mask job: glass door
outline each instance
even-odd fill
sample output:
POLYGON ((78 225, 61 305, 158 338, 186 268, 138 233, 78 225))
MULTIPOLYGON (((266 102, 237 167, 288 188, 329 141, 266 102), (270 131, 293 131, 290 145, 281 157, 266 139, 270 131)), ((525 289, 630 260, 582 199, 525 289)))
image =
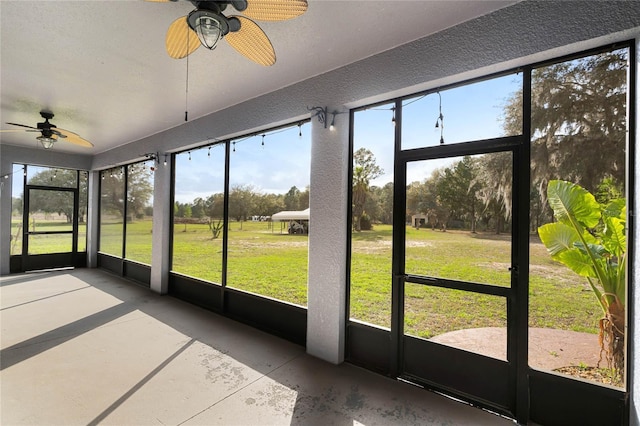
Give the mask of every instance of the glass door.
POLYGON ((24 271, 47 269, 72 266, 76 266, 78 246, 78 190, 74 188, 66 188, 43 186, 27 185, 25 189, 25 201, 23 215, 23 229, 22 262, 24 271))
POLYGON ((511 148, 504 140, 500 142, 482 141, 473 145, 473 149, 446 146, 399 152, 395 169, 405 184, 396 186, 395 202, 406 207, 395 212, 405 212, 404 217, 395 217, 395 228, 400 230, 394 237, 394 310, 392 328, 398 344, 398 376, 408 380, 475 400, 481 405, 506 413, 515 414, 516 367, 517 363, 516 327, 517 247, 513 208, 516 204, 514 189, 514 163, 517 151, 516 140, 511 148), (409 183, 412 176, 429 176, 422 181, 409 183))

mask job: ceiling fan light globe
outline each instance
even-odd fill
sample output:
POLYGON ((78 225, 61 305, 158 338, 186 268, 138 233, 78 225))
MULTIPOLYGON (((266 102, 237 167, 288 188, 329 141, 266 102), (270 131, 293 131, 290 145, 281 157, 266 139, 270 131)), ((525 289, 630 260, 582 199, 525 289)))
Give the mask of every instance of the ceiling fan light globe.
POLYGON ((219 41, 223 36, 223 30, 219 21, 212 17, 208 16, 200 16, 195 23, 195 30, 202 45, 211 50, 215 49, 219 41))
POLYGON ((43 148, 48 149, 52 148, 54 144, 56 141, 56 139, 50 137, 40 136, 36 138, 42 143, 43 148))

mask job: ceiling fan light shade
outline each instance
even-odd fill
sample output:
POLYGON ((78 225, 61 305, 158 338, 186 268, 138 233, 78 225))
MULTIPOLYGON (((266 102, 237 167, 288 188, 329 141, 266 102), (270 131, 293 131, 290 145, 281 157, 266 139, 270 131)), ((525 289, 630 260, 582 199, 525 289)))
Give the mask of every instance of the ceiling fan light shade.
POLYGON ((48 149, 52 148, 56 141, 57 140, 51 137, 42 136, 38 136, 40 137, 35 138, 39 140, 43 147, 43 148, 48 149))
POLYGON ((212 50, 216 47, 218 42, 222 37, 222 32, 218 21, 209 17, 202 17, 197 20, 196 25, 196 32, 200 41, 202 45, 211 50, 212 50))
POLYGON ((229 32, 229 27, 224 17, 212 11, 200 9, 197 9, 190 13, 187 20, 189 25, 196 33, 202 45, 211 50, 215 49, 219 40, 225 36, 229 32))

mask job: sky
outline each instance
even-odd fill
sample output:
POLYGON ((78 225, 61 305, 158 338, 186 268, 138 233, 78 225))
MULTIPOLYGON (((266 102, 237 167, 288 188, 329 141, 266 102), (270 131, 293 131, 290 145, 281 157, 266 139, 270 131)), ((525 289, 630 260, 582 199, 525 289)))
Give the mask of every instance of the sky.
MULTIPOLYGON (((503 110, 510 96, 522 87, 522 76, 513 74, 440 92, 442 100, 442 111, 444 126, 442 136, 447 144, 504 136, 501 119, 503 110)), ((394 129, 392 103, 356 112, 354 126, 354 151, 363 146, 372 151, 378 164, 384 170, 384 174, 370 183, 381 187, 393 181, 394 129)), ((409 98, 403 101, 402 134, 402 149, 435 146, 440 145, 441 127, 434 127, 440 114, 438 93, 433 93, 425 97, 409 98)), ((407 167, 407 183, 422 181, 430 176, 433 170, 449 165, 457 159, 421 162, 421 167, 407 167)))
MULTIPOLYGON (((284 194, 294 185, 302 191, 309 183, 311 136, 311 123, 305 123, 300 129, 296 124, 290 128, 273 132, 265 132, 264 143, 261 135, 236 140, 235 150, 230 157, 230 186, 241 185, 250 185, 258 192, 284 194)), ((440 92, 444 126, 443 137, 448 144, 503 136, 501 117, 503 109, 510 96, 520 88, 522 83, 521 75, 514 74, 440 92)), ((191 202, 198 197, 205 198, 214 193, 223 192, 224 180, 224 145, 183 152, 176 157, 176 200, 182 203, 191 202)), ((394 129, 392 103, 373 108, 356 112, 354 127, 354 150, 364 146, 372 151, 378 164, 384 170, 384 174, 370 183, 381 186, 393 180, 394 129)), ((436 92, 427 96, 406 99, 403 103, 403 149, 439 145, 440 129, 434 127, 439 114, 439 97, 436 92)), ((421 181, 428 177, 435 168, 446 166, 456 159, 422 162, 419 167, 408 167, 408 182, 421 181)))
MULTIPOLYGON (((311 154, 311 123, 306 123, 299 127, 295 125, 288 128, 265 133, 264 139, 261 135, 245 138, 239 138, 231 145, 230 162, 230 188, 239 185, 251 185, 256 192, 284 194, 293 186, 303 191, 310 183, 309 175, 311 154)), ((181 153, 176 155, 176 179, 175 200, 182 203, 191 202, 196 198, 206 198, 215 193, 224 192, 224 144, 218 144, 210 148, 206 147, 181 153)))
MULTIPOLYGON (((307 123, 278 130, 246 138, 237 138, 230 154, 230 186, 249 185, 258 192, 284 194, 294 185, 301 190, 308 186, 311 155, 311 124, 307 123)), ((446 144, 503 136, 502 124, 500 118, 508 98, 520 88, 522 83, 521 75, 513 74, 440 92, 443 121, 443 137, 446 144)), ((191 202, 198 197, 206 198, 212 194, 222 192, 224 185, 224 144, 184 152, 176 155, 176 181, 175 200, 182 203, 191 202)), ((394 139, 392 103, 355 112, 354 133, 354 151, 363 146, 372 151, 384 174, 370 183, 379 187, 393 181, 394 139)), ((402 149, 439 145, 441 127, 434 128, 440 112, 438 92, 427 95, 403 100, 402 149)), ((434 169, 450 164, 454 159, 423 162, 408 169, 407 183, 426 180, 434 169)), ((22 179, 14 179, 14 195, 22 192, 22 179)))

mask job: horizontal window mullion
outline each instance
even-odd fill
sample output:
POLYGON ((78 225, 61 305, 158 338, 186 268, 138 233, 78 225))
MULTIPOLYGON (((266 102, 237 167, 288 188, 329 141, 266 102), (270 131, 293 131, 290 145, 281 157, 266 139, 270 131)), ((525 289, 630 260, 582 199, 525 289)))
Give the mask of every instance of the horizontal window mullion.
POLYGON ((468 155, 473 155, 512 150, 523 143, 528 143, 522 135, 503 137, 498 138, 444 145, 434 146, 398 151, 398 159, 401 161, 410 161, 419 160, 438 159, 468 155))
POLYGON ((462 290, 482 294, 506 297, 510 297, 512 290, 511 288, 474 283, 461 281, 430 277, 407 274, 404 280, 407 283, 438 287, 458 290, 462 290))

